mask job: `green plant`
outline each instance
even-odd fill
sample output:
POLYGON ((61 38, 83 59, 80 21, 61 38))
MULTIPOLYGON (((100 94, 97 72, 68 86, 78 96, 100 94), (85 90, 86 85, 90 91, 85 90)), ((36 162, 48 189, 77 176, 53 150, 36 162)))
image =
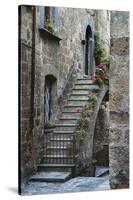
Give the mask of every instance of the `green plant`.
POLYGON ((48 122, 44 124, 44 128, 51 128, 55 126, 55 124, 50 124, 52 123, 48 122))
POLYGON ((76 132, 75 138, 76 142, 76 146, 79 147, 81 141, 82 141, 86 134, 85 130, 83 128, 79 128, 76 132))
POLYGON ((97 31, 94 36, 95 47, 94 52, 94 56, 96 65, 101 64, 99 63, 103 63, 107 65, 108 67, 109 65, 109 57, 107 53, 107 51, 104 47, 103 49, 100 42, 100 35, 97 31))
POLYGON ((97 100, 97 96, 95 95, 91 95, 93 96, 89 96, 89 101, 96 102, 97 100))
POLYGON ((82 141, 86 134, 86 129, 88 126, 89 119, 90 115, 93 111, 94 105, 97 100, 96 92, 95 94, 93 91, 93 93, 89 95, 89 100, 87 104, 83 107, 81 116, 77 121, 76 135, 75 136, 76 146, 79 147, 81 141, 82 141))
POLYGON ((104 82, 101 78, 97 78, 96 80, 95 78, 94 84, 97 84, 100 88, 104 83, 104 82))
POLYGON ((54 20, 51 18, 52 19, 47 19, 45 23, 45 27, 50 31, 52 32, 56 32, 57 31, 54 24, 54 20))

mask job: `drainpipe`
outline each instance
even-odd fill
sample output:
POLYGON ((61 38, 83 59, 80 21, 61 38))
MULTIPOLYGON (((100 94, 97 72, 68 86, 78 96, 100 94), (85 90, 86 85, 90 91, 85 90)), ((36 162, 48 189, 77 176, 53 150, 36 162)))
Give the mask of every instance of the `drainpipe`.
POLYGON ((34 127, 34 94, 35 78, 35 45, 36 29, 36 7, 34 6, 33 5, 32 10, 33 23, 32 28, 32 55, 31 70, 31 120, 30 118, 31 132, 34 127))

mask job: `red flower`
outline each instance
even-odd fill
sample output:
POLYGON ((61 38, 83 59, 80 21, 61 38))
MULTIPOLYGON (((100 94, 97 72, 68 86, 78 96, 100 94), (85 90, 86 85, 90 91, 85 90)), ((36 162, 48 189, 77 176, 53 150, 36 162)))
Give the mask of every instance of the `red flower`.
POLYGON ((75 109, 77 113, 78 112, 81 112, 81 108, 79 107, 75 109))

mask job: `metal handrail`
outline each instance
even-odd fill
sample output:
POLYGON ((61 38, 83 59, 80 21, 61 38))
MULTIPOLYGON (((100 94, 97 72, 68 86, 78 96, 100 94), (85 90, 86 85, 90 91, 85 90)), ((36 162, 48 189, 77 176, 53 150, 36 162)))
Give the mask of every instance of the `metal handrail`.
POLYGON ((74 62, 73 65, 72 64, 69 70, 69 74, 68 72, 67 78, 63 87, 61 97, 63 95, 68 84, 70 79, 72 76, 74 69, 74 62))

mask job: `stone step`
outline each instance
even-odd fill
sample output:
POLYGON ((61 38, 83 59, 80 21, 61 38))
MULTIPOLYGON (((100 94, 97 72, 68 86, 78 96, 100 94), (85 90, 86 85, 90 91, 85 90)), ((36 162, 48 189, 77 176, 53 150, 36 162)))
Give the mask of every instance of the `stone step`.
POLYGON ((74 101, 87 101, 88 100, 88 96, 86 95, 78 96, 80 95, 71 95, 69 100, 74 101))
POLYGON ((77 117, 70 116, 72 115, 70 114, 66 117, 61 117, 60 120, 75 120, 79 119, 78 115, 77 117))
POLYGON ((84 106, 87 102, 87 100, 68 100, 68 102, 67 106, 75 106, 73 107, 77 106, 76 107, 80 106, 84 106))
POLYGON ((56 137, 51 137, 50 139, 51 143, 53 140, 53 142, 57 141, 61 143, 62 142, 69 142, 73 141, 73 139, 69 137, 70 138, 67 137, 63 138, 65 137, 60 138, 56 137))
POLYGON ((75 90, 90 90, 99 89, 99 86, 97 85, 81 85, 75 84, 74 88, 72 89, 75 90))
POLYGON ((63 112, 62 114, 62 118, 67 118, 68 116, 68 119, 71 115, 71 118, 77 118, 78 119, 80 117, 81 113, 79 112, 63 112))
POLYGON ((29 181, 36 182, 64 182, 71 178, 71 172, 58 172, 52 171, 54 172, 50 171, 52 172, 39 172, 31 177, 29 181))
POLYGON ((68 134, 66 135, 72 134, 70 135, 74 134, 74 131, 57 131, 55 129, 53 133, 56 134, 64 134, 62 135, 66 134, 64 135, 68 134))
POLYGON ((89 90, 87 89, 88 90, 83 90, 75 89, 75 87, 72 91, 71 95, 79 96, 88 95, 89 94, 89 90))
POLYGON ((78 112, 81 112, 83 107, 83 105, 77 106, 78 105, 73 105, 71 106, 64 106, 64 108, 63 112, 70 112, 68 113, 73 112, 74 113, 78 111, 76 110, 79 109, 77 110, 82 109, 79 111, 78 112))
POLYGON ((73 173, 75 171, 73 171, 75 167, 75 164, 47 164, 43 163, 41 164, 40 164, 37 166, 38 172, 43 172, 50 171, 48 172, 53 171, 59 172, 64 171, 68 171, 73 173))
POLYGON ((61 140, 63 141, 59 140, 53 140, 55 141, 50 141, 49 146, 53 146, 57 145, 64 146, 68 146, 72 144, 73 142, 73 140, 61 140))
POLYGON ((39 163, 38 168, 41 167, 45 169, 46 168, 50 168, 48 167, 53 168, 57 168, 55 167, 64 168, 71 168, 76 166, 73 164, 40 164, 39 163))
POLYGON ((71 119, 63 118, 65 119, 61 118, 59 120, 60 125, 61 124, 72 124, 70 123, 75 124, 76 124, 77 120, 78 119, 71 119))
POLYGON ((50 146, 47 146, 47 149, 62 149, 60 150, 65 149, 69 148, 68 147, 65 143, 64 147, 63 145, 61 146, 62 145, 58 146, 53 146, 55 145, 51 146, 53 145, 50 146))
POLYGON ((50 158, 54 159, 58 158, 56 159, 61 158, 67 158, 65 159, 73 158, 73 156, 69 156, 66 154, 61 155, 59 154, 55 155, 57 154, 48 154, 43 156, 45 157, 43 158, 50 158))
POLYGON ((61 157, 51 158, 53 157, 49 158, 45 158, 44 156, 43 163, 46 164, 56 164, 54 163, 59 164, 74 164, 74 160, 73 157, 68 157, 70 158, 66 157, 63 158, 61 157))
POLYGON ((78 79, 77 82, 77 84, 94 84, 94 81, 93 80, 85 79, 78 79))
POLYGON ((56 126, 55 130, 58 131, 74 131, 74 130, 76 126, 76 124, 65 124, 67 123, 63 124, 64 123, 60 124, 56 124, 56 126))
POLYGON ((96 166, 95 175, 95 177, 101 177, 107 175, 109 172, 109 167, 100 166, 96 166))
MULTIPOLYGON (((52 158, 50 157, 54 158, 55 155, 55 159, 57 157, 58 158, 62 158, 63 156, 63 158, 68 156, 68 157, 73 155, 74 154, 73 149, 68 149, 67 145, 66 147, 62 148, 48 148, 47 151, 48 158, 52 158)), ((46 154, 44 157, 47 158, 46 154)))

